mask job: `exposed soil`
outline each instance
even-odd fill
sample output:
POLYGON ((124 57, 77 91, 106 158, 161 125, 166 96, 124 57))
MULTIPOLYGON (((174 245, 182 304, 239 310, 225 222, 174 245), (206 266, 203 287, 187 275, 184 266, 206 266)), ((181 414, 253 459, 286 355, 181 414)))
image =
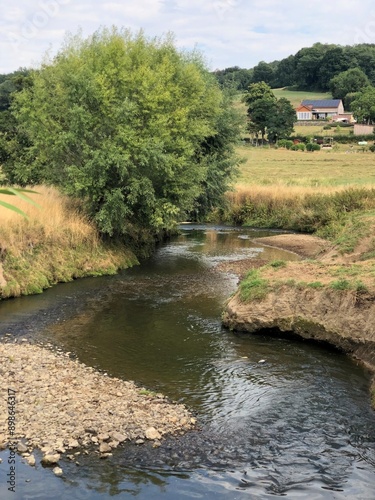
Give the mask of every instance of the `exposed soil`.
MULTIPOLYGON (((362 241, 352 254, 341 255, 330 243, 314 236, 306 235, 286 234, 256 239, 258 243, 266 244, 297 253, 302 257, 301 261, 288 262, 280 267, 266 267, 261 270, 261 277, 267 280, 269 290, 264 299, 242 302, 238 291, 227 303, 223 317, 224 325, 234 330, 253 332, 265 329, 278 329, 283 332, 291 332, 304 338, 327 342, 341 349, 362 362, 375 373, 375 260, 360 261, 361 255, 366 252, 366 246, 372 239, 362 241)), ((237 271, 241 278, 246 274, 244 266, 237 271)), ((373 388, 373 403, 375 407, 375 382, 373 388)))

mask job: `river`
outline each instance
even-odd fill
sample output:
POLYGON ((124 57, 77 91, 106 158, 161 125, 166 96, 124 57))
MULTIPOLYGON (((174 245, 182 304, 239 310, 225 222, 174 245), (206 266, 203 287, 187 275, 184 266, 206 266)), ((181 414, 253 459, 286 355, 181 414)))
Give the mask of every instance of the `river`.
POLYGON ((41 466, 34 468, 17 461, 17 494, 8 494, 5 487, 8 451, 0 452, 0 499, 105 499, 109 498, 170 499, 272 499, 280 497, 299 499, 375 499, 375 412, 370 408, 369 391, 370 375, 344 354, 326 346, 276 336, 267 331, 256 335, 233 333, 222 328, 220 318, 226 298, 236 290, 237 276, 214 269, 221 262, 253 257, 259 259, 297 259, 295 255, 255 244, 251 238, 269 235, 270 231, 259 231, 222 227, 185 225, 179 236, 160 246, 151 258, 117 276, 85 279, 57 286, 40 295, 5 301, 0 304, 0 335, 23 335, 75 354, 82 361, 111 375, 132 380, 150 390, 161 392, 173 400, 186 404, 198 419, 199 429, 177 439, 167 439, 160 448, 131 445, 114 451, 113 457, 106 460, 80 455, 78 466, 68 460, 59 462, 65 474, 60 478, 41 466))

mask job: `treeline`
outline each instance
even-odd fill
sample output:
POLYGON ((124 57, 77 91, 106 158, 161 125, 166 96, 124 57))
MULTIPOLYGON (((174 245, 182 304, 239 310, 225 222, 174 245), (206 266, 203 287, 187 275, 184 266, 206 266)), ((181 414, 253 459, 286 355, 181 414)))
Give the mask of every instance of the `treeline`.
POLYGON ((361 70, 367 78, 371 85, 375 85, 375 44, 359 44, 352 46, 316 43, 311 47, 302 48, 297 53, 279 61, 274 61, 269 63, 262 61, 251 69, 246 69, 235 67, 214 71, 214 75, 222 86, 235 88, 242 91, 247 89, 249 84, 263 81, 273 88, 293 86, 302 90, 313 90, 328 91, 332 90, 332 79, 341 73, 354 68, 361 70))
POLYGON ((200 218, 223 201, 237 164, 234 146, 239 135, 241 118, 206 67, 200 54, 177 51, 171 36, 160 39, 149 39, 141 32, 134 35, 127 30, 103 28, 85 40, 80 36, 69 36, 60 52, 50 61, 37 70, 17 72, 0 76, 0 159, 2 182, 23 186, 43 183, 56 186, 68 194, 83 200, 88 214, 102 235, 139 243, 173 229, 180 220, 200 218))

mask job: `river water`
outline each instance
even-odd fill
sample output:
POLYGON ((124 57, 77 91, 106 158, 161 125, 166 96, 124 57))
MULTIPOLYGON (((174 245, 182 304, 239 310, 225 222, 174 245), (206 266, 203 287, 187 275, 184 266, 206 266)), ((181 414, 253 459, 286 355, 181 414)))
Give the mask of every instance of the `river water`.
POLYGON ((80 467, 67 460, 60 462, 65 474, 61 479, 42 467, 31 468, 18 461, 17 466, 17 494, 8 494, 4 486, 8 470, 6 450, 0 454, 0 499, 105 499, 109 498, 170 499, 263 499, 283 497, 297 499, 375 499, 375 412, 369 407, 369 374, 345 355, 325 346, 275 336, 269 331, 256 335, 231 333, 222 327, 220 318, 225 300, 236 288, 238 279, 234 275, 218 271, 215 266, 221 262, 252 257, 260 259, 297 259, 293 254, 255 244, 251 239, 271 232, 220 227, 187 225, 182 227, 181 235, 159 247, 152 257, 138 266, 112 277, 92 278, 57 286, 40 295, 0 303, 0 334, 23 335, 46 342, 77 355, 80 360, 111 375, 132 380, 148 389, 160 392, 188 406, 199 422, 199 430, 177 439, 167 439, 159 449, 135 445, 116 450, 112 458, 105 460, 79 456, 80 467))

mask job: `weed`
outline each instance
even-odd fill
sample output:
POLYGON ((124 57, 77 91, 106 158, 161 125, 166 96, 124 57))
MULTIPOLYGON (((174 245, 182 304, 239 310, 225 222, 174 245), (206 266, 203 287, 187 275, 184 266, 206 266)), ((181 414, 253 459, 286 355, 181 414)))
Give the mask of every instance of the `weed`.
POLYGON ((269 266, 270 266, 277 269, 279 268, 283 268, 287 266, 287 262, 283 260, 275 260, 271 262, 270 261, 269 266))
POLYGON ((269 291, 269 282, 261 277, 259 270, 254 269, 249 272, 245 278, 240 284, 239 291, 240 289, 240 298, 243 302, 247 302, 253 300, 261 300, 266 297, 269 291))
POLYGON ((329 286, 331 288, 334 290, 350 290, 351 288, 351 284, 348 280, 344 279, 339 279, 341 280, 337 280, 330 283, 329 286))
POLYGON ((324 286, 320 281, 317 281, 308 283, 307 284, 306 286, 310 288, 317 289, 323 288, 324 286))

